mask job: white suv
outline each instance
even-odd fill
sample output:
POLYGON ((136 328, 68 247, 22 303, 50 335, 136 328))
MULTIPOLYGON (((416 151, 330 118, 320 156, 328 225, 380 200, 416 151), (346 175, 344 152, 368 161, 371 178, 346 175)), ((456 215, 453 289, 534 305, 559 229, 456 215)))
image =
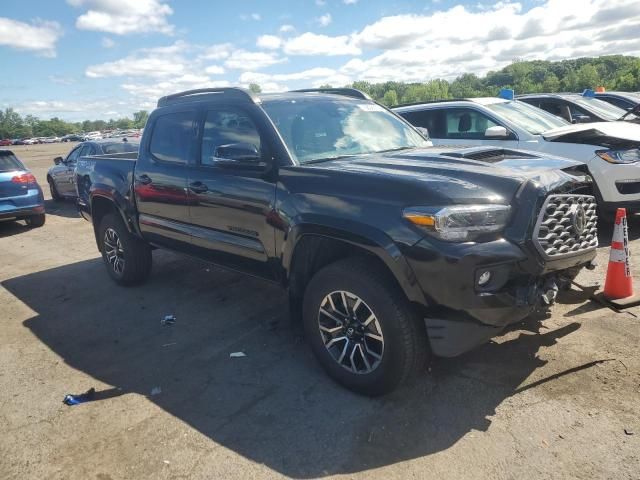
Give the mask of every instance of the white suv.
POLYGON ((596 184, 598 201, 602 215, 609 215, 618 207, 625 207, 633 211, 640 211, 640 125, 628 122, 602 122, 573 125, 547 112, 520 101, 489 97, 434 102, 396 107, 394 111, 416 126, 428 129, 433 145, 488 145, 537 151, 585 162, 596 184))

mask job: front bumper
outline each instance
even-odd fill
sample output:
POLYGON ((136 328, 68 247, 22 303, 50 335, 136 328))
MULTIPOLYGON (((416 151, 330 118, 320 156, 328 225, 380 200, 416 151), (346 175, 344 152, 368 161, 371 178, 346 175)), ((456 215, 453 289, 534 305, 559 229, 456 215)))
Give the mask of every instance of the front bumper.
POLYGON ((11 197, 0 198, 0 219, 5 220, 15 218, 19 219, 40 214, 45 213, 44 198, 40 187, 29 189, 27 194, 11 197))
POLYGON ((542 262, 527 244, 521 246, 504 239, 483 243, 453 244, 425 238, 409 249, 405 254, 428 304, 435 306, 424 313, 432 350, 438 356, 456 356, 484 342, 497 334, 506 326, 524 319, 540 306, 542 294, 546 291, 547 285, 561 275, 591 263, 596 255, 595 249, 553 261, 542 262), (492 272, 490 280, 481 287, 478 283, 480 275, 486 271, 492 272))
POLYGON ((600 196, 599 203, 605 205, 609 208, 624 207, 631 203, 640 203, 640 191, 637 187, 640 182, 640 163, 628 164, 612 164, 607 162, 599 157, 595 157, 589 164, 589 169, 598 187, 600 196))

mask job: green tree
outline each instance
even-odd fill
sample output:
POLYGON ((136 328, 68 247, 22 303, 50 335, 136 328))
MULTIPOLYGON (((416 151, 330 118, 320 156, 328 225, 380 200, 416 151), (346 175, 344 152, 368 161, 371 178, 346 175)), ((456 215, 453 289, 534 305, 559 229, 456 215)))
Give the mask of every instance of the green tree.
POLYGON ((149 113, 148 115, 148 111, 144 110, 141 110, 133 113, 133 121, 135 128, 144 128, 148 119, 149 113))
POLYGON ((581 90, 589 88, 594 88, 600 85, 601 81, 600 76, 597 69, 594 65, 590 64, 586 64, 579 68, 577 72, 577 76, 576 83, 577 90, 581 90))
POLYGON ((398 104, 398 98, 397 94, 395 90, 389 90, 384 93, 384 96, 381 102, 387 106, 394 106, 398 104))
POLYGON ((262 90, 259 84, 255 83, 250 83, 249 86, 249 90, 255 94, 258 94, 262 92, 262 90))

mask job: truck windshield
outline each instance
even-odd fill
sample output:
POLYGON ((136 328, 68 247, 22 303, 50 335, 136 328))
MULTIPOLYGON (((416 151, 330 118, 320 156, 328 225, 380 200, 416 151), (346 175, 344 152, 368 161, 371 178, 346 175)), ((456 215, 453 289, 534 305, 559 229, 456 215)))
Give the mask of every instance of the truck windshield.
POLYGON ((302 164, 320 160, 429 146, 429 142, 402 120, 375 103, 351 99, 331 98, 302 98, 294 99, 265 100, 262 105, 283 138, 291 154, 302 164))
POLYGON ((486 106, 495 113, 498 118, 501 117, 534 135, 540 135, 545 131, 569 125, 569 123, 543 110, 520 101, 503 102, 490 104, 486 106))

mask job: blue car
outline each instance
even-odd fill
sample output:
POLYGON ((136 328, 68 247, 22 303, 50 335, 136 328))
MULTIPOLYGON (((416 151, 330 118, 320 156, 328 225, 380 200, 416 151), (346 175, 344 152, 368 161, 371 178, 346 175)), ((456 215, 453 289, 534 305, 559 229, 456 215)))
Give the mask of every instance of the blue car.
POLYGON ((45 222, 45 210, 43 193, 34 176, 10 150, 0 150, 0 220, 25 220, 29 227, 42 227, 45 222))

